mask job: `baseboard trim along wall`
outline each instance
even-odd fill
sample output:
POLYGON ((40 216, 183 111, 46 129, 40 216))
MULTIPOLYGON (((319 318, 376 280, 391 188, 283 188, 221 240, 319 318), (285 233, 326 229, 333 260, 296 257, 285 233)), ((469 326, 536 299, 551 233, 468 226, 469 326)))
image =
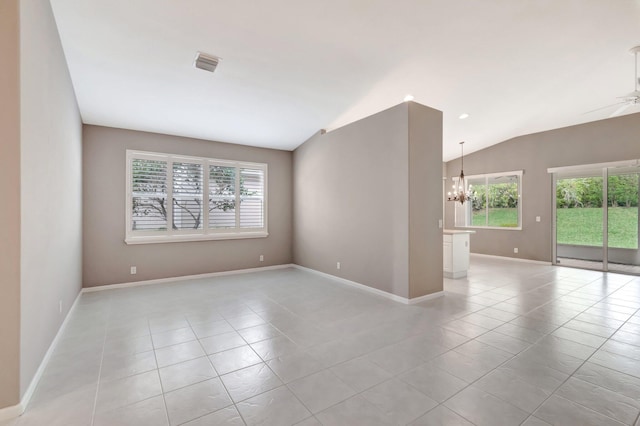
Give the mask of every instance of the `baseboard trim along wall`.
POLYGON ((415 298, 409 299, 396 295, 353 281, 309 268, 301 266, 293 263, 292 267, 319 275, 345 285, 361 290, 404 304, 415 304, 436 298, 444 295, 444 291, 441 291, 415 298))
POLYGON ((222 276, 241 274, 256 272, 289 268, 295 268, 317 274, 333 280, 339 283, 372 293, 404 304, 413 304, 418 303, 444 295, 443 291, 438 292, 415 298, 409 299, 399 296, 349 280, 295 264, 284 264, 262 267, 218 272, 174 277, 157 279, 90 287, 83 288, 81 293, 86 293, 114 289, 125 288, 166 283, 222 276))
POLYGON ((135 287, 139 286, 150 285, 197 279, 207 278, 240 274, 288 268, 295 266, 292 264, 280 264, 282 265, 277 265, 262 267, 243 269, 217 272, 191 275, 156 279, 131 282, 98 286, 90 287, 86 287, 82 289, 83 293, 100 291, 113 289, 135 287))
POLYGON ((470 253, 470 257, 476 257, 493 258, 501 260, 506 260, 520 262, 537 264, 544 265, 552 265, 551 261, 543 261, 521 258, 517 258, 504 256, 492 255, 476 253, 470 253))
POLYGON ((91 292, 113 289, 155 284, 219 276, 231 275, 287 268, 295 266, 291 264, 284 264, 271 266, 211 273, 160 279, 141 281, 126 283, 101 286, 97 287, 83 288, 78 294, 71 308, 67 314, 56 335, 50 345, 28 388, 18 404, 0 409, 0 421, 8 420, 18 417, 23 414, 42 376, 50 358, 77 304, 81 294, 91 292))
POLYGON ((0 422, 6 420, 18 417, 24 413, 32 397, 48 363, 58 342, 61 337, 70 317, 76 306, 83 291, 80 291, 77 295, 71 308, 67 314, 50 345, 42 360, 27 389, 21 398, 19 403, 13 406, 7 407, 0 409, 0 422))
POLYGON ((21 402, 15 405, 3 408, 0 409, 0 422, 7 420, 13 419, 19 417, 24 411, 26 404, 21 401, 21 402))
POLYGON ((442 291, 411 299, 402 297, 349 280, 295 264, 283 264, 263 267, 201 274, 141 281, 84 288, 79 292, 71 308, 67 314, 56 335, 50 345, 38 369, 25 393, 18 404, 0 409, 0 421, 16 418, 24 412, 43 374, 47 364, 79 300, 81 294, 112 289, 125 288, 205 278, 249 273, 256 272, 289 268, 295 268, 325 277, 338 283, 386 298, 404 304, 415 304, 436 298, 445 295, 442 291))

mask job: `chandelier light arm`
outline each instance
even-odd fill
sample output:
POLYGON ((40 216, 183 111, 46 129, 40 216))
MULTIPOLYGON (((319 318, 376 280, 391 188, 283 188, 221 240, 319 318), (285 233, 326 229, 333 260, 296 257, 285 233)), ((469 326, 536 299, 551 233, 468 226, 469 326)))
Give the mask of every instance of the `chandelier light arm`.
POLYGON ((457 186, 455 183, 453 186, 454 191, 447 194, 447 201, 459 201, 462 205, 467 200, 471 199, 471 193, 467 191, 465 179, 463 170, 464 166, 464 156, 463 147, 464 141, 460 142, 461 148, 461 171, 458 179, 457 186))

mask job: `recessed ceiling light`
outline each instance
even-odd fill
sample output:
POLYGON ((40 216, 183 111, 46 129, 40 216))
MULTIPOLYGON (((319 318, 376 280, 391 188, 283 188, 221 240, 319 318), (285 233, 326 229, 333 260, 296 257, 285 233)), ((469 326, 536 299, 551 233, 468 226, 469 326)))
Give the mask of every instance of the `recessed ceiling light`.
POLYGON ((460 119, 465 119, 469 117, 469 114, 468 113, 464 113, 460 115, 459 118, 460 119))
POLYGON ((414 96, 410 94, 409 94, 404 97, 404 102, 409 102, 414 100, 414 96))
POLYGON ((213 72, 216 68, 220 61, 220 58, 200 52, 197 53, 194 63, 195 68, 201 69, 206 71, 213 72))

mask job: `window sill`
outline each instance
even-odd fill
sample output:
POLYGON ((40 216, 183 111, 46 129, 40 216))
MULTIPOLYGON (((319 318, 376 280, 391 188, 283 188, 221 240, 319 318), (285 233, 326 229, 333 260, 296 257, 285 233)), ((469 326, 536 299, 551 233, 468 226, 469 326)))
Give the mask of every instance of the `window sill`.
POLYGON ((242 239, 263 238, 268 237, 268 232, 246 232, 242 233, 231 233, 227 234, 221 233, 201 235, 192 235, 184 234, 180 235, 144 236, 130 236, 125 239, 125 243, 128 245, 145 244, 166 243, 187 242, 201 241, 222 240, 242 239))
POLYGON ((493 227, 473 226, 468 226, 466 227, 455 227, 458 228, 468 229, 477 230, 497 230, 516 231, 521 231, 523 227, 493 227))

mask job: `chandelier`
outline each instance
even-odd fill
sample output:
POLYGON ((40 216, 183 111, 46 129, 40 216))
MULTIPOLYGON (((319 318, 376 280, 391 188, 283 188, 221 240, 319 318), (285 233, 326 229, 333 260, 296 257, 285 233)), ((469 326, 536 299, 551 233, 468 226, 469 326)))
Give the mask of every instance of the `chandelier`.
POLYGON ((453 183, 453 192, 448 192, 447 197, 447 201, 458 201, 462 204, 471 198, 471 185, 469 185, 469 190, 467 190, 463 169, 464 161, 463 147, 464 141, 460 142, 461 148, 461 171, 457 183, 453 183))

